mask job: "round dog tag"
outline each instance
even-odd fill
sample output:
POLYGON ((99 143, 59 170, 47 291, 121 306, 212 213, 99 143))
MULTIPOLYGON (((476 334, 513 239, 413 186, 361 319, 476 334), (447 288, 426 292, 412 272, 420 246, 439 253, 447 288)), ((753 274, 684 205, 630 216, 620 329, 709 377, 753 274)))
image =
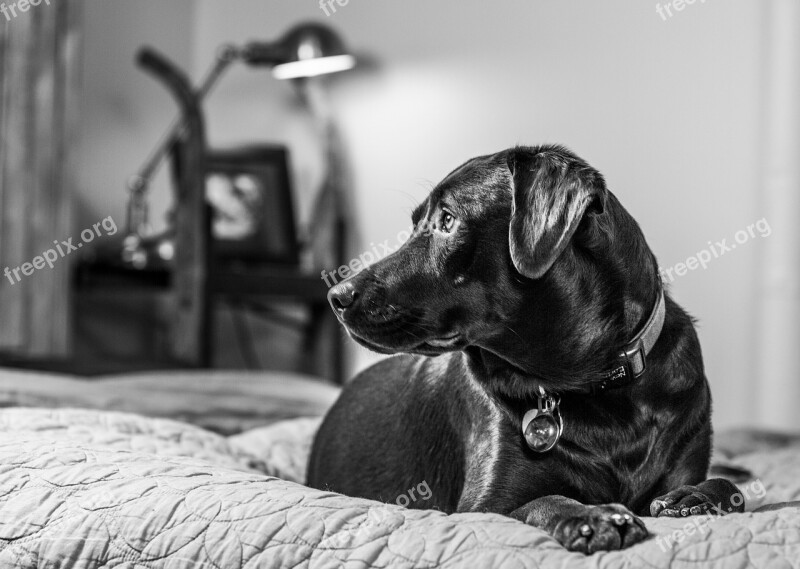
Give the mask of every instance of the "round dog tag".
POLYGON ((559 426, 555 418, 549 413, 537 415, 527 426, 524 432, 525 439, 529 447, 536 452, 545 452, 553 448, 558 440, 560 434, 559 430, 559 426))
POLYGON ((522 421, 522 432, 528 446, 535 452, 546 452, 552 449, 559 439, 563 431, 563 420, 559 410, 560 397, 548 395, 540 387, 540 393, 537 397, 537 408, 528 410, 525 414, 522 421))

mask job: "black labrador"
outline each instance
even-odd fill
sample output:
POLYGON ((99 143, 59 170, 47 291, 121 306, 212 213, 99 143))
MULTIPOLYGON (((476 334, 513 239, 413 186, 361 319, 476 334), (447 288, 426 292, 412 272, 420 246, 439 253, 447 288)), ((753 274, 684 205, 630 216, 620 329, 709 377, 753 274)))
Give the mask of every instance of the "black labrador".
POLYGON ((330 289, 329 302, 353 340, 383 354, 405 353, 372 366, 348 384, 317 433, 309 463, 308 485, 353 496, 391 502, 424 481, 430 486, 430 499, 409 501, 409 507, 455 512, 496 512, 545 530, 568 549, 587 553, 624 548, 649 536, 639 516, 681 516, 744 510, 734 485, 723 479, 706 480, 711 450, 711 398, 692 318, 663 291, 656 260, 636 222, 608 189, 601 174, 570 151, 558 146, 520 147, 468 161, 445 178, 413 213, 414 233, 398 251, 330 289))

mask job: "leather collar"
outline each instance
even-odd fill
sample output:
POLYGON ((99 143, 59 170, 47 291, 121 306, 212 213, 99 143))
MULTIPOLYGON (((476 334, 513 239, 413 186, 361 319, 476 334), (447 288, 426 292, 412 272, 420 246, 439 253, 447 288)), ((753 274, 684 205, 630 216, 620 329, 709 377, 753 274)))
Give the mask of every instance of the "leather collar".
POLYGON ((659 286, 658 296, 654 307, 647 322, 635 337, 618 353, 616 366, 602 374, 600 378, 594 380, 587 386, 590 393, 595 394, 626 386, 640 377, 647 370, 647 363, 646 358, 659 338, 665 319, 666 312, 665 299, 663 288, 659 286))
MULTIPOLYGON (((658 340, 664 324, 666 313, 665 298, 662 286, 659 286, 657 300, 648 320, 638 334, 618 353, 616 366, 587 385, 587 393, 596 394, 628 385, 640 377, 647 369, 646 358, 658 340)), ((560 398, 551 394, 546 394, 540 386, 537 398, 537 407, 526 412, 521 421, 522 434, 528 446, 533 452, 542 453, 549 451, 556 445, 564 430, 564 420, 559 408, 560 398)))

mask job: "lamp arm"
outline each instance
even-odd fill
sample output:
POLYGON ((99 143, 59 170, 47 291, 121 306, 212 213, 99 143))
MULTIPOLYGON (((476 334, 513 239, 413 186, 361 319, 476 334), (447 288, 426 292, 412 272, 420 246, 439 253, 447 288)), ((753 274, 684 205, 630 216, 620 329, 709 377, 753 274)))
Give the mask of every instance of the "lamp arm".
MULTIPOLYGON (((127 210, 127 234, 132 237, 133 241, 127 240, 128 247, 134 252, 147 231, 148 221, 148 209, 145 197, 150 181, 167 155, 175 144, 184 134, 186 130, 186 117, 179 115, 173 121, 152 152, 135 175, 130 178, 128 182, 129 196, 127 210)), ((198 102, 208 95, 227 67, 236 60, 242 57, 240 50, 231 45, 223 45, 217 53, 216 60, 204 78, 196 94, 198 102)))
MULTIPOLYGON (((128 187, 131 192, 145 193, 150 181, 177 140, 184 134, 186 128, 184 116, 179 116, 174 119, 165 133, 138 171, 129 180, 128 187)), ((198 100, 205 98, 210 92, 229 65, 242 56, 239 49, 231 45, 224 45, 218 52, 216 60, 205 76, 198 89, 197 94, 198 100)))

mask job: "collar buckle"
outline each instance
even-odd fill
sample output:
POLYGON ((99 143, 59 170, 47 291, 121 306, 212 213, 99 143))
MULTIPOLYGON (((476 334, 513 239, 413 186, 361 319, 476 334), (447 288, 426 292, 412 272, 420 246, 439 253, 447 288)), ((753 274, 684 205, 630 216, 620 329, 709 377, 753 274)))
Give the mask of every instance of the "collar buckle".
POLYGON ((636 380, 643 375, 647 368, 646 356, 654 346, 660 336, 666 316, 666 303, 663 289, 659 289, 656 304, 647 322, 642 329, 617 355, 617 365, 591 382, 588 387, 590 393, 594 394, 601 393, 607 390, 626 386, 636 380))
POLYGON ((643 340, 640 338, 628 345, 620 354, 620 359, 625 360, 628 370, 634 380, 639 377, 645 372, 647 367, 646 358, 646 350, 643 340))
POLYGON ((601 393, 607 390, 626 386, 634 381, 643 374, 646 369, 646 348, 642 339, 637 339, 620 352, 618 356, 619 364, 610 370, 598 381, 591 386, 590 391, 595 394, 601 393))

